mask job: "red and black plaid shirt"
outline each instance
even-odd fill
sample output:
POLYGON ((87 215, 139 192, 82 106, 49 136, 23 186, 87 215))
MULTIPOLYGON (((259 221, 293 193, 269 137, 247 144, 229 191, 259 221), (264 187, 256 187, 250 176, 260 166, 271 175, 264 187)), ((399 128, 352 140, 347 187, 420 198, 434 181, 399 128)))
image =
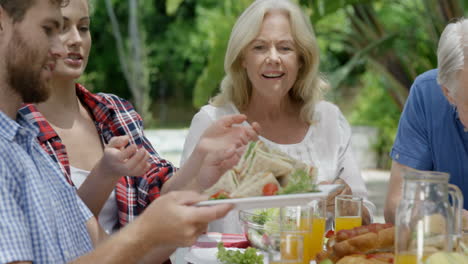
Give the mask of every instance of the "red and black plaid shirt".
MULTIPOLYGON (((131 144, 136 144, 140 147, 144 147, 150 154, 151 160, 151 167, 143 177, 136 177, 126 176, 121 178, 118 182, 115 189, 118 208, 119 222, 119 226, 122 227, 136 218, 152 201, 160 196, 160 190, 162 186, 172 175, 176 169, 171 163, 161 158, 152 146, 148 139, 144 136, 142 119, 129 102, 114 95, 101 93, 97 94, 93 94, 87 90, 80 84, 76 84, 76 91, 77 95, 81 101, 90 111, 98 133, 106 145, 112 137, 116 136, 129 135, 131 144)), ((65 175, 68 182, 73 185, 70 174, 70 166, 65 146, 55 131, 50 125, 45 118, 37 109, 34 105, 28 104, 19 110, 25 117, 33 122, 40 130, 38 140, 43 148, 60 167, 65 175)))

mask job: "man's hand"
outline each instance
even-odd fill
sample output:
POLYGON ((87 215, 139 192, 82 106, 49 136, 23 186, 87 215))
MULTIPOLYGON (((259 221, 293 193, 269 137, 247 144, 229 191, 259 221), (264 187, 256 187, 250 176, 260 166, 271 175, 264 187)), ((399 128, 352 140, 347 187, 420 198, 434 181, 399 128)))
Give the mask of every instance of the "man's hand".
POLYGON ((129 136, 119 136, 117 137, 113 137, 105 148, 103 157, 101 158, 96 166, 102 174, 102 175, 114 177, 131 176, 142 176, 149 169, 150 165, 148 161, 149 157, 149 153, 143 148, 138 149, 138 147, 134 144, 127 146, 129 142, 129 136))
POLYGON ((206 231, 208 223, 214 220, 224 217, 233 207, 233 205, 227 204, 205 207, 197 207, 192 205, 208 198, 194 192, 171 192, 153 201, 137 219, 111 236, 102 243, 93 251, 88 254, 73 261, 73 263, 137 263, 145 257, 150 256, 150 258, 143 259, 146 261, 151 259, 153 263, 160 263, 168 253, 166 249, 193 245, 201 234, 206 231), (162 256, 158 254, 166 254, 162 256))
POLYGON ((148 239, 148 243, 163 244, 166 246, 172 246, 176 247, 193 245, 199 236, 207 230, 208 223, 217 219, 224 217, 234 206, 230 204, 226 204, 206 207, 195 207, 194 204, 207 199, 207 196, 202 195, 189 191, 187 192, 171 192, 153 201, 140 217, 135 222, 142 226, 141 233, 142 239, 148 239))

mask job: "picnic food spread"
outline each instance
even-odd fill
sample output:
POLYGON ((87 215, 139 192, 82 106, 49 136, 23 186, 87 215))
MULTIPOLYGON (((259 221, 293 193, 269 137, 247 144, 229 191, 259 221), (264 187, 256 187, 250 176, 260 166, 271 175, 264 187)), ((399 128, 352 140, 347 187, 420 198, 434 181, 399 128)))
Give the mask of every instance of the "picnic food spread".
POLYGON ((279 194, 301 193, 319 191, 316 184, 317 176, 317 169, 300 161, 294 159, 276 149, 270 149, 260 140, 255 142, 250 142, 245 152, 236 166, 222 175, 218 181, 211 187, 204 192, 213 199, 238 198, 258 196, 265 196, 279 194))
POLYGON ((318 253, 316 259, 317 263, 321 263, 323 260, 328 259, 333 263, 347 264, 356 263, 393 263, 394 239, 395 230, 392 224, 371 224, 370 225, 357 227, 353 229, 340 231, 330 237, 326 245, 326 250, 318 253))

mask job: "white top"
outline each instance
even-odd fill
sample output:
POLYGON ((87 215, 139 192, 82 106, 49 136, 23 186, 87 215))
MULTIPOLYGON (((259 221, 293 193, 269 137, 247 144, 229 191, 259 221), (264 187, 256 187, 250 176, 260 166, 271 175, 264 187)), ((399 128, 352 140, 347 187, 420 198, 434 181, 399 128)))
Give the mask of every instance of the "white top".
MULTIPOLYGON (((351 145, 351 129, 348 123, 337 106, 329 102, 321 101, 316 106, 313 123, 309 128, 304 138, 300 143, 292 144, 279 144, 260 136, 260 140, 270 147, 276 148, 296 159, 300 160, 308 164, 312 164, 318 168, 318 182, 325 181, 333 181, 338 174, 350 187, 353 193, 362 196, 365 200, 365 204, 372 217, 375 207, 371 202, 367 200, 367 190, 358 165, 352 152, 351 145)), ((203 106, 199 112, 193 117, 189 131, 185 141, 184 147, 181 159, 181 165, 185 162, 193 150, 203 132, 215 121, 226 115, 237 114, 241 112, 231 103, 221 107, 217 107, 210 105, 203 106)), ((209 231, 226 232, 221 230, 211 230, 209 231)), ((249 125, 247 121, 242 125, 249 125)))
MULTIPOLYGON (((106 233, 110 234, 115 231, 115 227, 117 223, 118 217, 118 210, 117 203, 114 189, 109 196, 109 197, 102 208, 98 216, 98 221, 103 228, 106 232, 106 233)), ((89 171, 84 170, 70 166, 71 176, 72 182, 78 189, 83 183, 89 174, 89 171)))

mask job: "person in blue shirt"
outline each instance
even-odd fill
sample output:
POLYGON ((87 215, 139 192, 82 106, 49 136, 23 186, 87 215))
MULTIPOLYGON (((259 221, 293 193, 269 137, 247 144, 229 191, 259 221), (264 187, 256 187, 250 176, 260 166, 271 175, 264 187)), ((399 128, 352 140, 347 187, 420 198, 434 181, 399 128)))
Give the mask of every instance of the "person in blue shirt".
POLYGON ((464 195, 464 216, 467 217, 468 199, 468 69, 465 65, 468 61, 468 20, 463 19, 447 25, 440 38, 437 52, 438 62, 438 69, 428 71, 417 77, 412 87, 400 119, 397 135, 391 153, 392 161, 391 174, 384 215, 387 222, 395 222, 395 211, 402 194, 402 171, 409 168, 419 170, 446 172, 450 174, 450 183, 457 185, 464 195))
MULTIPOLYGON (((0 0, 0 77, 0 263, 137 263, 162 263, 160 252, 175 247, 192 245, 200 234, 206 231, 209 222, 223 217, 233 206, 228 204, 208 207, 197 207, 192 205, 208 198, 195 192, 185 191, 171 192, 162 196, 150 204, 136 220, 110 237, 105 234, 90 211, 78 196, 74 187, 68 184, 59 167, 43 150, 37 141, 38 129, 18 111, 23 102, 36 103, 47 100, 50 90, 48 84, 58 59, 66 53, 59 36, 64 22, 60 7, 66 4, 66 0, 0 0)), ((202 151, 193 160, 192 173, 214 174, 209 171, 217 171, 223 162, 232 162, 239 157, 238 149, 218 150, 213 147, 222 143, 243 142, 238 147, 244 147, 248 139, 240 135, 248 132, 233 126, 246 118, 239 115, 228 117, 209 128, 201 147, 202 151)), ((125 149, 116 148, 113 154, 119 156, 125 149)))

